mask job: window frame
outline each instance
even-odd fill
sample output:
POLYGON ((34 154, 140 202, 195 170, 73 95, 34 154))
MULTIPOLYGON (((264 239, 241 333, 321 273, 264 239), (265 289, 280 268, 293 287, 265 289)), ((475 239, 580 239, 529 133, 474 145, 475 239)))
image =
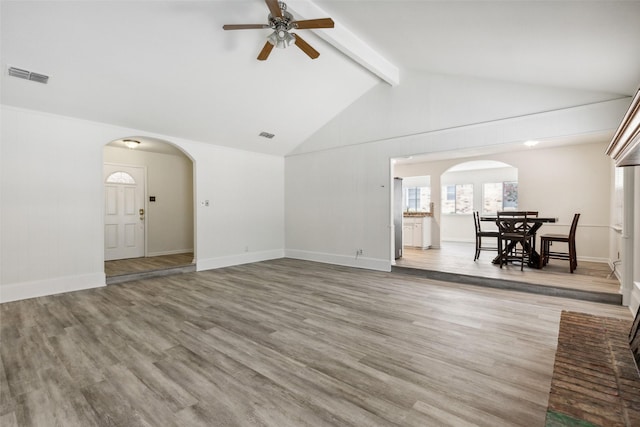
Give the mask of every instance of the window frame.
POLYGON ((469 215, 473 213, 474 207, 474 193, 475 191, 473 183, 468 183, 464 184, 456 184, 444 185, 442 186, 441 201, 441 205, 440 210, 442 215, 469 215), (468 206, 465 211, 460 204, 461 200, 462 202, 460 193, 466 189, 470 189, 470 194, 466 197, 468 198, 467 202, 468 206), (453 211, 444 211, 445 206, 450 206, 444 203, 451 201, 451 195, 453 195, 453 211), (453 191, 449 190, 453 187, 453 191))
POLYGON ((498 210, 517 210, 518 206, 518 181, 502 181, 498 182, 482 182, 482 206, 481 211, 483 215, 487 215, 496 214, 498 210), (495 211, 485 210, 486 202, 486 187, 488 184, 499 185, 501 186, 501 192, 500 208, 494 212, 495 211), (509 187, 515 190, 515 202, 509 202, 507 195, 507 191, 509 187))

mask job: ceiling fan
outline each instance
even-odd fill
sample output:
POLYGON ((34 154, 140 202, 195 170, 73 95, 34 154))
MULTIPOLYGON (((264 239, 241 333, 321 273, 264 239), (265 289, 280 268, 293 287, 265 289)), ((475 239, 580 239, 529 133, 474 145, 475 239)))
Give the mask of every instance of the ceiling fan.
POLYGON ((279 2, 276 0, 265 0, 270 12, 268 16, 268 24, 238 24, 224 25, 223 30, 262 29, 270 28, 275 31, 267 37, 267 41, 257 58, 259 60, 266 60, 274 46, 280 48, 285 48, 289 46, 293 43, 312 59, 316 59, 320 54, 298 35, 290 32, 291 30, 300 29, 309 29, 330 28, 334 28, 334 21, 330 18, 326 18, 296 21, 291 13, 286 11, 287 5, 283 2, 279 2))

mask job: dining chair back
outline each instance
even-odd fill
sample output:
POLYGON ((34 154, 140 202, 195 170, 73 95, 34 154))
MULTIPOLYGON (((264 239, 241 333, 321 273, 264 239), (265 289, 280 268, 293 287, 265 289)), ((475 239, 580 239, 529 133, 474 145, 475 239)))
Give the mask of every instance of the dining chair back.
MULTIPOLYGON (((499 211, 498 214, 499 217, 516 217, 537 218, 538 216, 538 211, 526 211, 499 211)), ((531 249, 534 253, 536 249, 536 241, 537 239, 535 233, 529 233, 532 234, 531 239, 532 248, 531 249)), ((532 225, 530 221, 525 224, 527 230, 531 230, 532 225)))
POLYGON ((531 216, 537 217, 537 212, 529 211, 508 211, 506 212, 498 212, 496 224, 497 222, 499 233, 498 248, 500 263, 500 267, 511 262, 519 262, 522 270, 525 264, 529 262, 533 248, 533 241, 535 237, 530 231, 532 226, 527 219, 531 216))
POLYGON ((474 211, 473 214, 474 218, 475 234, 475 251, 474 262, 479 258, 481 250, 498 251, 497 240, 499 236, 499 231, 483 231, 481 228, 480 218, 480 214, 478 211, 474 211), (495 242, 495 246, 484 246, 482 238, 485 237, 485 243, 490 239, 495 242))
POLYGON ((580 213, 575 213, 570 228, 569 234, 545 234, 541 236, 541 254, 540 261, 541 267, 545 266, 550 259, 569 260, 570 273, 572 274, 577 267, 577 258, 575 238, 577 229, 578 222, 580 217, 580 213), (566 243, 568 247, 566 252, 558 250, 552 251, 551 247, 554 242, 559 243, 566 243))

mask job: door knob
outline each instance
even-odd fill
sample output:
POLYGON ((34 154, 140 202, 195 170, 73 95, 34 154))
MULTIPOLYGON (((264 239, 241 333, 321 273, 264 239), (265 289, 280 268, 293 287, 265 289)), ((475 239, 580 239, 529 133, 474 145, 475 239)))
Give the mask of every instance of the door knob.
POLYGON ((143 220, 144 218, 144 209, 142 208, 140 209, 139 210, 140 220, 143 220))

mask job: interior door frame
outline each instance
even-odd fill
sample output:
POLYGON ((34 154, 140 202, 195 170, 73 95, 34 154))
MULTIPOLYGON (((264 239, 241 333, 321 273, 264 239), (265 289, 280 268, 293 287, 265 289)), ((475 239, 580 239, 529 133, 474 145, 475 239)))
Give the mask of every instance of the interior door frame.
MULTIPOLYGON (((143 195, 142 195, 144 214, 143 225, 144 225, 143 248, 143 257, 148 257, 148 231, 147 233, 148 223, 147 219, 148 217, 147 184, 148 179, 147 166, 145 165, 127 164, 123 163, 107 162, 103 161, 103 171, 105 165, 120 167, 129 167, 142 169, 143 178, 144 182, 142 188, 143 195)), ((105 223, 104 218, 104 214, 106 206, 105 201, 105 178, 103 172, 102 185, 102 204, 103 242, 104 240, 104 229, 105 223)), ((105 257, 103 248, 103 263, 105 257)))

